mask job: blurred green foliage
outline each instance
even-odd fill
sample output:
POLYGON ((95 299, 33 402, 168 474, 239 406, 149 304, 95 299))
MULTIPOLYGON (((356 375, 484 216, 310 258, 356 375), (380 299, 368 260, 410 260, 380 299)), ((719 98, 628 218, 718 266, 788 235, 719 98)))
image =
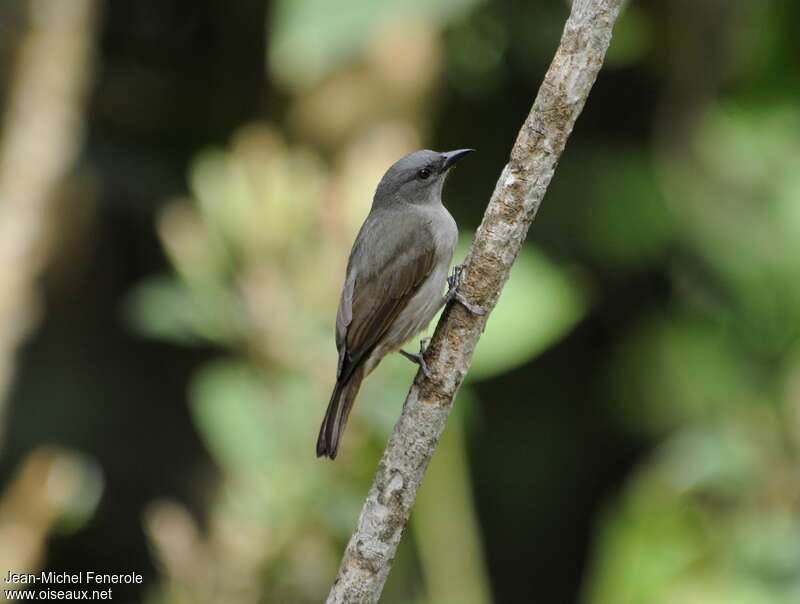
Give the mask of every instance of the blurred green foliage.
POLYGON ((642 319, 620 343, 605 378, 609 398, 617 402, 619 416, 631 429, 661 436, 663 442, 607 507, 597 537, 593 571, 586 593, 586 602, 624 604, 703 602, 718 603, 788 603, 800 600, 800 494, 798 490, 797 357, 800 322, 800 253, 800 188, 795 160, 800 154, 800 111, 796 105, 754 103, 745 99, 708 104, 682 149, 665 146, 660 170, 671 226, 670 245, 684 248, 683 262, 669 265, 676 293, 670 305, 642 319))
POLYGON ((273 4, 269 51, 267 58, 271 74, 279 82, 292 88, 304 88, 317 83, 332 71, 357 58, 369 42, 371 36, 380 35, 382 28, 393 21, 411 19, 417 22, 434 25, 439 28, 461 16, 481 2, 481 0, 392 0, 381 2, 372 2, 368 0, 345 0, 334 3, 323 0, 278 0, 273 4))
MULTIPOLYGON (((0 502, 0 532, 37 513, 41 548, 53 526, 71 537, 50 548, 56 564, 73 561, 74 550, 112 552, 126 562, 134 529, 117 526, 140 512, 157 580, 143 596, 148 602, 298 603, 322 601, 416 367, 394 354, 364 383, 336 463, 317 462, 312 448, 335 372, 334 318, 349 248, 385 168, 410 149, 474 146, 480 150, 449 179, 444 198, 461 226, 460 259, 559 38, 568 3, 558 0, 534 3, 451 0, 396 2, 296 0, 178 5, 142 1, 109 3, 87 152, 116 220, 140 201, 134 223, 148 232, 135 243, 109 227, 83 227, 52 268, 47 330, 31 351, 10 407, 8 480, 0 502), (44 501, 61 454, 37 447, 54 441, 85 452, 70 484, 54 485, 71 496, 44 515, 30 501, 44 501), (179 347, 135 348, 102 311, 117 303, 123 289, 129 331, 179 347), (176 434, 189 421, 209 459, 187 452, 176 434), (190 484, 191 506, 177 501, 176 474, 190 484), (161 274, 139 267, 139 256, 162 258, 161 274), (78 538, 95 521, 111 536, 78 538), (187 386, 184 399, 167 386, 170 379, 187 386), (179 351, 193 351, 189 378, 179 351), (162 353, 147 365, 141 358, 157 348, 162 353), (202 476, 187 475, 190 455, 202 476)), ((703 0, 627 3, 602 72, 569 144, 527 243, 475 352, 472 367, 422 489, 383 599, 389 604, 583 601, 587 604, 793 604, 800 601, 800 131, 798 3, 703 0)), ((5 67, 15 46, 0 36, 0 59, 5 67)))
POLYGON ((598 538, 594 576, 588 601, 600 603, 740 602, 744 603, 795 602, 800 596, 800 525, 791 503, 798 495, 791 463, 779 443, 769 442, 780 428, 775 417, 765 413, 750 413, 748 417, 725 420, 685 429, 668 439, 633 479, 624 495, 606 512, 598 538))
POLYGON ((467 379, 478 380, 505 373, 526 363, 568 332, 583 316, 587 306, 586 295, 576 276, 555 265, 532 246, 524 249, 516 260, 509 280, 476 349, 467 379))

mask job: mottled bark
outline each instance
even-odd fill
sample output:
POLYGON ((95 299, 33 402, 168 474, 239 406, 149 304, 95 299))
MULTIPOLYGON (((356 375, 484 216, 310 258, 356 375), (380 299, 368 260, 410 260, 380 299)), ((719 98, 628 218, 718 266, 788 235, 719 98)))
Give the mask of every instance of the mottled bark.
MULTIPOLYGON (((611 38, 612 28, 624 0, 575 0, 554 59, 546 74, 530 113, 522 127, 492 196, 465 263, 461 291, 468 299, 490 312, 494 307, 553 175, 557 162, 600 69, 611 38)), ((430 344, 428 360, 431 376, 426 378, 419 372, 409 392, 400 418, 393 431, 360 515, 357 527, 345 551, 338 575, 327 600, 328 604, 374 603, 378 601, 412 508, 418 488, 444 428, 456 393, 468 370, 473 352, 490 313, 480 316, 471 314, 458 303, 451 303, 443 314, 430 344)))

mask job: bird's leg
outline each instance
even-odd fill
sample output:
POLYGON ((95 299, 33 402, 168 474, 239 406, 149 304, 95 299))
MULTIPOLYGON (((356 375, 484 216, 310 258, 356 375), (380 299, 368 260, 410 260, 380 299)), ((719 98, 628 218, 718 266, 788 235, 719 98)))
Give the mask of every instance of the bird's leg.
POLYGON ((456 265, 453 270, 453 273, 447 278, 448 290, 444 298, 443 303, 445 304, 454 299, 467 309, 472 314, 480 316, 484 315, 486 311, 482 308, 469 302, 458 290, 461 282, 461 277, 463 269, 463 265, 456 265))
POLYGON ((424 357, 430 338, 424 338, 420 340, 420 345, 419 352, 415 354, 407 352, 401 349, 399 353, 409 360, 419 365, 426 378, 430 378, 431 376, 430 372, 424 357))

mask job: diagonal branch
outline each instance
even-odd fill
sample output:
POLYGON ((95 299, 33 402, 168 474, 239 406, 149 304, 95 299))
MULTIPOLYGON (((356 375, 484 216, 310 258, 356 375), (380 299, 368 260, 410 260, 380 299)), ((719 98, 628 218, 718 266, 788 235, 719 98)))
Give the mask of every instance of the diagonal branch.
MULTIPOLYGON (((554 173, 558 160, 600 69, 611 38, 612 29, 624 0, 574 0, 557 52, 540 88, 532 109, 519 133, 508 162, 500 176, 465 263, 461 291, 470 300, 491 312, 494 307, 554 173)), ((431 342, 428 364, 432 375, 426 379, 420 371, 409 392, 400 418, 396 424, 359 517, 358 525, 345 551, 339 572, 326 604, 370 604, 378 601, 425 471, 443 431, 456 393, 468 370, 473 352, 489 316, 471 315, 460 304, 451 304, 444 312, 431 342)))
POLYGON ((74 0, 70 2, 25 0, 17 3, 19 9, 27 18, 7 99, 0 140, 0 264, 3 268, 0 272, 0 445, 3 441, 2 426, 6 399, 14 372, 17 352, 35 324, 39 293, 37 281, 52 252, 53 227, 59 210, 57 203, 62 182, 72 168, 79 150, 83 132, 83 117, 90 85, 94 40, 100 3, 95 0, 74 0))

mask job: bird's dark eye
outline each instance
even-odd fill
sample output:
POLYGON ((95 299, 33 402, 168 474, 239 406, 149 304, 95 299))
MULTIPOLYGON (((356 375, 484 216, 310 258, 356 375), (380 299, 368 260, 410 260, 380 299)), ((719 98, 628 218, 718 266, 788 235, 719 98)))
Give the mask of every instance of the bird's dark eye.
POLYGON ((420 169, 417 173, 417 177, 421 179, 426 179, 431 175, 431 171, 428 167, 420 169))

